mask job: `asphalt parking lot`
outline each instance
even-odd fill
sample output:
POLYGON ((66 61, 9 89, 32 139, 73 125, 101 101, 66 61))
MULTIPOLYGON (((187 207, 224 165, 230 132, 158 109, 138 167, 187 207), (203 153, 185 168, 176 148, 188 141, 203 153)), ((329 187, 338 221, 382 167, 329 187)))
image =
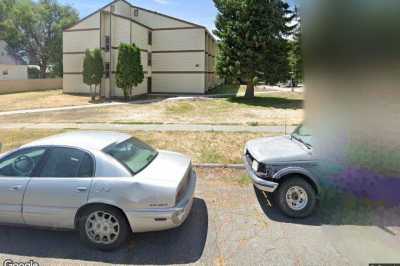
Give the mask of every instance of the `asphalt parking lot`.
POLYGON ((135 234, 128 245, 117 251, 105 253, 87 248, 80 243, 77 233, 61 231, 50 231, 28 228, 0 226, 0 262, 9 259, 18 262, 33 260, 42 265, 90 265, 102 263, 111 264, 163 265, 168 264, 229 265, 367 265, 372 262, 400 262, 400 213, 399 209, 377 210, 377 219, 363 222, 358 219, 337 219, 337 215, 328 215, 320 210, 311 218, 304 220, 288 220, 269 204, 260 192, 256 194, 251 185, 245 185, 229 181, 229 173, 215 173, 210 170, 203 170, 199 172, 198 188, 191 215, 182 227, 169 231, 153 233, 135 234))

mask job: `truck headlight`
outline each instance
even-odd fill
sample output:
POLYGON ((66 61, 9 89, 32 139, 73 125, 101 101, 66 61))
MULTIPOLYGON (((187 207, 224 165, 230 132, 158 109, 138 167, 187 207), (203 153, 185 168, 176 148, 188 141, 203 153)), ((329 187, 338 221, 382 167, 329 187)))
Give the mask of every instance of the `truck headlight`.
POLYGON ((268 177, 268 178, 273 176, 274 172, 273 168, 270 166, 264 164, 260 164, 258 170, 258 172, 262 174, 266 177, 268 177))

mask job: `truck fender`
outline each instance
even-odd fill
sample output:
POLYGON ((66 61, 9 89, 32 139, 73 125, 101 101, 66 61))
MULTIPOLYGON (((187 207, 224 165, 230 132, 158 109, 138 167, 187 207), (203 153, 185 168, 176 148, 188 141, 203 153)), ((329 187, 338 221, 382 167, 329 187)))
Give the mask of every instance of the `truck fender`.
POLYGON ((304 168, 300 167, 287 167, 285 168, 284 168, 275 173, 272 178, 276 180, 279 180, 289 175, 296 175, 296 174, 304 176, 311 182, 314 184, 318 194, 321 192, 320 184, 317 177, 314 176, 311 172, 304 168))

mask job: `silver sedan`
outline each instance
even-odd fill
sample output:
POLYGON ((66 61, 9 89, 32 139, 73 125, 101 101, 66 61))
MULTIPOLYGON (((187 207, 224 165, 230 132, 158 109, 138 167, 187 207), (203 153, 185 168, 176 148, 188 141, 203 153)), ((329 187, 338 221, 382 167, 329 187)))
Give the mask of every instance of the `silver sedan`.
POLYGON ((126 134, 111 132, 78 131, 49 137, 23 146, 16 150, 0 155, 0 223, 17 224, 54 228, 77 229, 83 241, 96 248, 106 250, 115 249, 125 242, 132 232, 158 231, 178 227, 184 222, 191 210, 196 183, 196 175, 192 168, 190 158, 177 153, 165 151, 157 151, 146 144, 126 134))

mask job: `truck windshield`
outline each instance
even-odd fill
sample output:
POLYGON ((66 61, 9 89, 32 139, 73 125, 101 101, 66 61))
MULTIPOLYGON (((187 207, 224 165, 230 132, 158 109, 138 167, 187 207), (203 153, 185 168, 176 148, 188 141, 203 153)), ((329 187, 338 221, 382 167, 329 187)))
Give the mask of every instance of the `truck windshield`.
POLYGON ((116 159, 126 167, 132 174, 136 174, 148 166, 154 159, 158 155, 157 151, 148 145, 135 138, 131 138, 123 142, 111 145, 104 149, 103 151, 116 159))
POLYGON ((293 132, 292 137, 305 145, 310 148, 312 147, 312 135, 310 129, 303 125, 301 125, 293 132))

